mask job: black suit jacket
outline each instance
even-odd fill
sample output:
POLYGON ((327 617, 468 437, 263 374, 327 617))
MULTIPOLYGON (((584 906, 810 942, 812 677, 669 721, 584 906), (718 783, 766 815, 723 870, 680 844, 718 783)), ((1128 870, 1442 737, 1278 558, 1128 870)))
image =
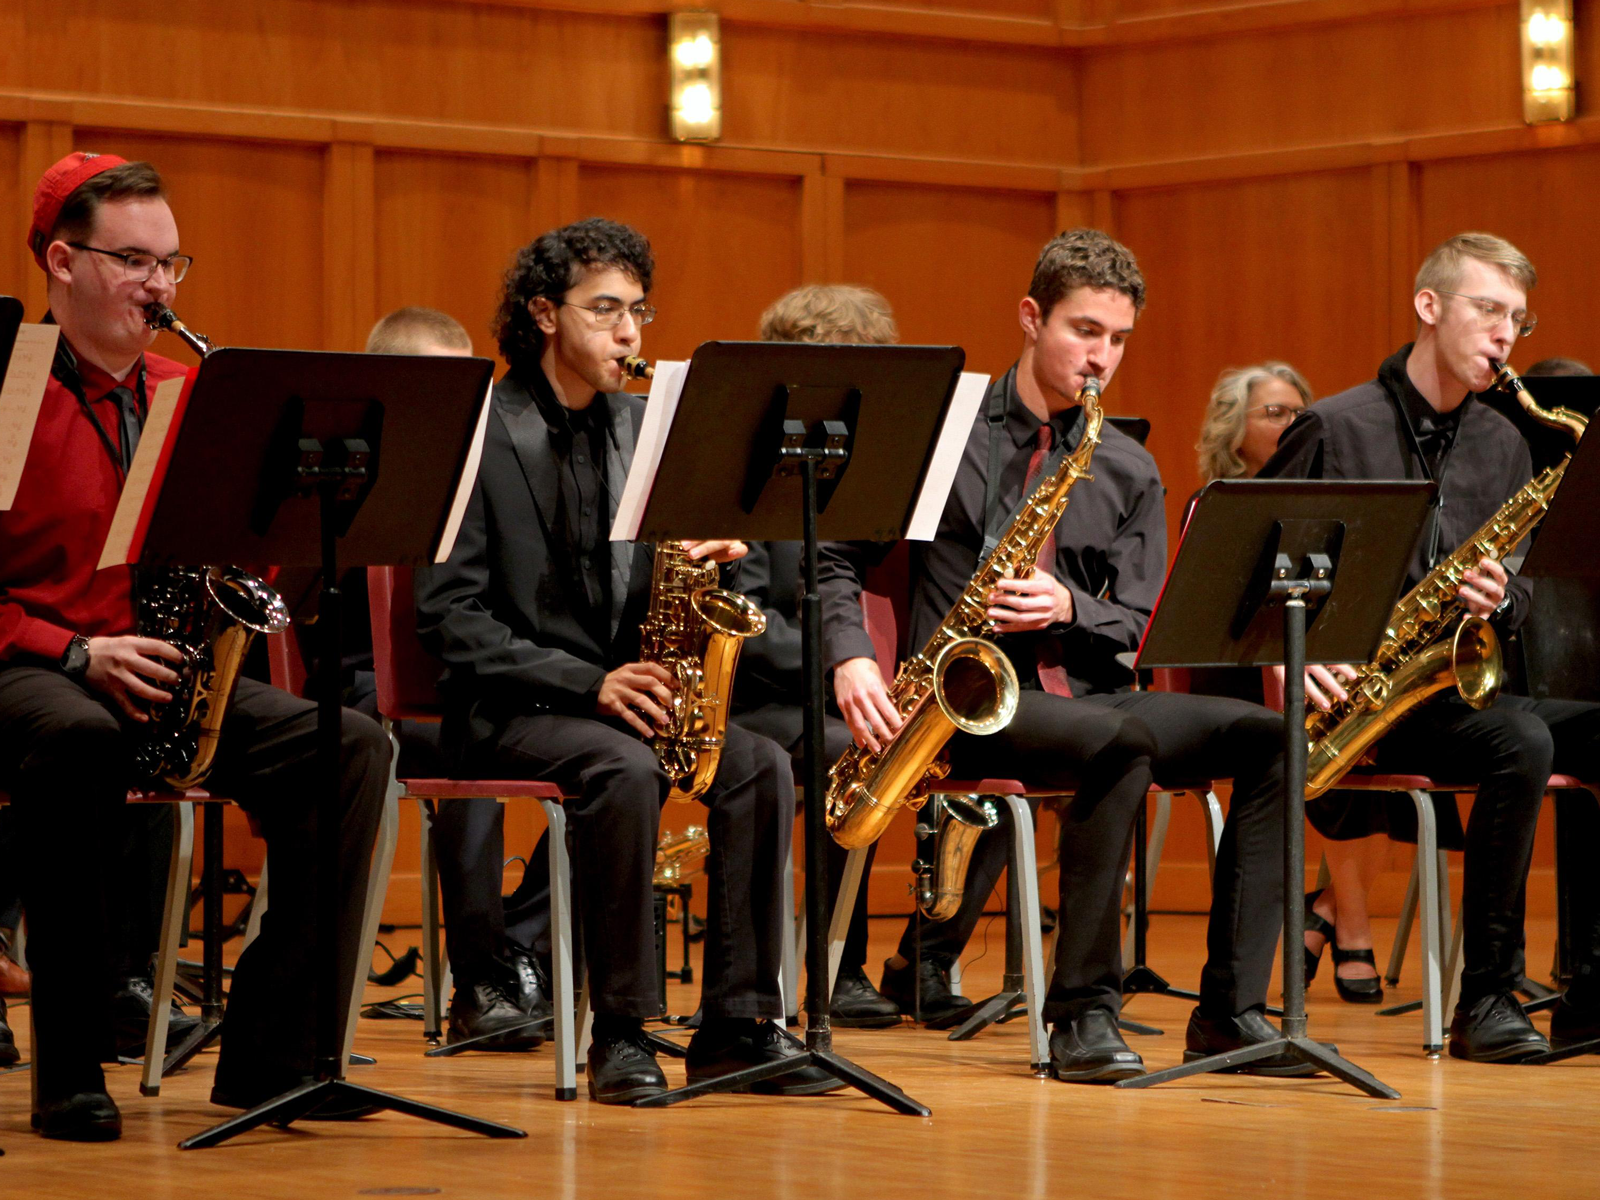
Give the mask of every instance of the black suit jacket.
MULTIPOLYGON (((540 710, 594 716, 596 696, 607 671, 638 658, 639 626, 648 609, 652 556, 648 543, 616 543, 586 564, 572 562, 558 514, 560 483, 551 430, 525 384, 509 374, 496 383, 478 477, 449 561, 416 572, 415 594, 419 633, 425 647, 448 664, 443 686, 447 704, 446 747, 460 749, 462 733, 472 740, 490 736, 505 714, 540 710), (610 570, 610 620, 583 620, 582 588, 575 572, 610 570)), ((645 407, 641 398, 619 393, 596 398, 610 409, 611 425, 606 456, 607 526, 615 515, 645 407)))

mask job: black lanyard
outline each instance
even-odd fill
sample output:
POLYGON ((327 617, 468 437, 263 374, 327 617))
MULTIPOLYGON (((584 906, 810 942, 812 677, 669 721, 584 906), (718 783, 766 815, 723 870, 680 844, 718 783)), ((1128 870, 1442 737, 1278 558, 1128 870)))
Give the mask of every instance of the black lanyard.
MULTIPOLYGON (((86 417, 92 425, 120 480, 125 482, 127 470, 131 463, 124 463, 120 442, 120 428, 118 438, 113 440, 87 399, 76 357, 64 340, 59 339, 52 369, 53 376, 72 392, 86 417)), ((141 354, 137 367, 135 396, 141 423, 148 417, 145 360, 141 354)))

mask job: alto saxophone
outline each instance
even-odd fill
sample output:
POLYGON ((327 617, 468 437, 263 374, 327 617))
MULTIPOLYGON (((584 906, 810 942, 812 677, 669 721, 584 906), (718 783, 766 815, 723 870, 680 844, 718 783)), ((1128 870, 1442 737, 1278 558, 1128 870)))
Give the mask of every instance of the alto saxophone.
MULTIPOLYGON (((641 660, 660 664, 673 675, 675 685, 666 727, 653 738, 652 745, 673 786, 668 798, 687 802, 701 797, 714 781, 725 737, 733 679, 744 639, 764 633, 767 618, 749 598, 720 587, 717 563, 693 561, 679 542, 655 543, 649 608, 641 630, 641 660)), ((635 378, 651 378, 654 369, 642 359, 632 356, 622 361, 625 374, 635 378)))
MULTIPOLYGON (((1467 612, 1457 594, 1464 574, 1486 557, 1499 562, 1542 521, 1570 461, 1570 454, 1523 486, 1465 543, 1421 580, 1394 608, 1373 661, 1357 669, 1357 678, 1347 685, 1348 698, 1326 711, 1311 711, 1306 720, 1309 747, 1306 797, 1315 797, 1334 787, 1386 732, 1429 697, 1454 685, 1465 702, 1480 710, 1494 702, 1503 680, 1500 644, 1492 626, 1467 612)), ((1512 393, 1531 417, 1582 439, 1587 419, 1566 408, 1546 409, 1538 404, 1509 365, 1498 365, 1494 384, 1512 393)))
MULTIPOLYGON (((290 615, 281 597, 263 581, 235 567, 145 567, 138 575, 136 633, 170 643, 184 655, 179 682, 170 688, 174 699, 154 710, 134 749, 135 770, 140 777, 180 791, 200 785, 212 768, 223 722, 251 641, 257 633, 279 633, 290 625, 290 615)), ((155 302, 146 308, 146 320, 152 329, 172 331, 203 358, 215 349, 207 338, 188 329, 168 308, 155 302)))
POLYGON ((1087 419, 1079 444, 1035 489, 921 652, 902 664, 888 694, 904 721, 900 730, 877 752, 852 744, 831 770, 825 817, 834 840, 850 850, 876 842, 901 806, 919 809, 936 781, 948 775, 949 767, 938 756, 955 730, 986 736, 1006 728, 1015 712, 1019 687, 1015 671, 1005 654, 981 635, 990 632, 988 597, 1002 579, 1029 573, 1067 505, 1069 491, 1079 479, 1088 479, 1092 455, 1100 440, 1103 415, 1099 405, 1100 382, 1091 376, 1077 395, 1087 419))

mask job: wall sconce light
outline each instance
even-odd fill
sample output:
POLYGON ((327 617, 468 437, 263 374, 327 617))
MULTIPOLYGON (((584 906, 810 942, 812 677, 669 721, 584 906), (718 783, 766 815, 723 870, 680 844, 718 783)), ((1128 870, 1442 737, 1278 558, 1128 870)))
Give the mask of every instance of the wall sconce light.
POLYGON ((1573 37, 1571 0, 1521 0, 1521 46, 1524 119, 1528 124, 1571 120, 1575 111, 1575 82, 1573 72, 1573 37))
POLYGON ((669 19, 670 98, 672 136, 679 141, 711 141, 719 138, 721 130, 720 48, 719 17, 715 12, 673 12, 669 19))

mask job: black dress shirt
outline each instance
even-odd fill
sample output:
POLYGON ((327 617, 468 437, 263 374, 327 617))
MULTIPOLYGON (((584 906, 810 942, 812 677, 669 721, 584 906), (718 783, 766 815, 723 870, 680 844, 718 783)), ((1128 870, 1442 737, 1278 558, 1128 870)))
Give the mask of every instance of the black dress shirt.
POLYGON ((550 428, 550 445, 559 479, 558 505, 553 524, 565 534, 564 554, 583 605, 585 623, 595 622, 597 630, 609 621, 611 572, 604 568, 608 561, 608 517, 606 461, 606 443, 611 431, 610 408, 599 395, 583 409, 570 409, 560 403, 543 372, 536 370, 526 382, 534 403, 550 428))
MULTIPOLYGON (((1435 562, 1462 546, 1533 474, 1528 444, 1509 421, 1472 394, 1450 414, 1437 414, 1411 383, 1404 368, 1413 347, 1406 345, 1384 362, 1376 379, 1309 406, 1283 434, 1277 451, 1256 477, 1320 479, 1432 479, 1440 486, 1435 505, 1417 538, 1404 587, 1407 591, 1428 574, 1435 562)), ((1494 621, 1503 630, 1516 629, 1527 615, 1531 590, 1529 581, 1513 575, 1506 590, 1511 604, 1494 621)))
MULTIPOLYGON (((1133 674, 1114 657, 1137 647, 1160 591, 1166 568, 1164 491, 1154 459, 1140 444, 1107 423, 1092 461, 1093 480, 1075 484, 1065 512, 1055 529, 1054 575, 1073 594, 1074 620, 1039 632, 998 636, 994 639, 1011 658, 1023 687, 1037 688, 1038 640, 1057 638, 1074 695, 1126 689, 1133 674)), ((976 418, 934 540, 911 545, 911 606, 901 651, 918 651, 949 612, 979 566, 988 527, 1002 533, 1022 501, 1024 480, 1042 422, 1021 403, 1013 369, 991 384, 990 397, 1005 396, 1000 483, 994 514, 984 513, 989 456, 989 426, 984 410, 976 418)), ((825 651, 828 665, 873 653, 858 601, 866 569, 885 558, 890 547, 868 543, 827 543, 820 549, 825 651)), ((1074 407, 1051 417, 1055 448, 1047 468, 1077 445, 1083 425, 1081 408, 1074 407)))

